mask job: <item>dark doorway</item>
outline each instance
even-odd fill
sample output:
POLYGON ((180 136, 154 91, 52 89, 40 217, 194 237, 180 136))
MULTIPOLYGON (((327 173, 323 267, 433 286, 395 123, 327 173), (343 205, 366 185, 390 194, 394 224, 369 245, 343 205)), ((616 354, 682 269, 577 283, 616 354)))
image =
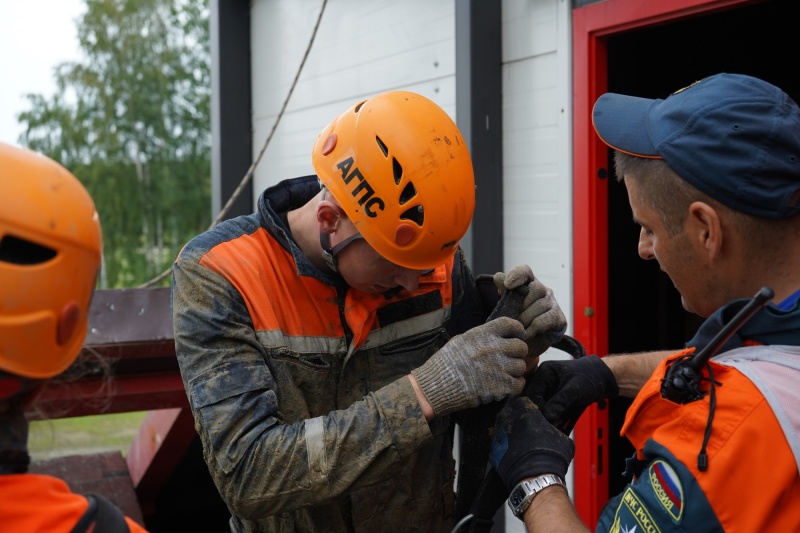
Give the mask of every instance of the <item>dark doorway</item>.
MULTIPOLYGON (((770 0, 616 35, 608 38, 608 91, 653 98, 661 98, 704 77, 721 72, 749 74, 763 79, 780 87, 796 100, 800 102, 800 80, 795 67, 795 54, 800 48, 800 32, 796 29, 800 15, 800 3, 795 0, 770 0)), ((643 261, 638 257, 637 248, 639 229, 633 222, 624 185, 617 183, 612 171, 608 191, 609 275, 609 353, 622 353, 682 347, 693 335, 702 319, 684 311, 678 294, 671 282, 654 261, 643 261)), ((617 399, 610 404, 609 494, 613 496, 621 491, 627 481, 621 476, 625 458, 634 453, 631 444, 618 436, 630 400, 617 399)))

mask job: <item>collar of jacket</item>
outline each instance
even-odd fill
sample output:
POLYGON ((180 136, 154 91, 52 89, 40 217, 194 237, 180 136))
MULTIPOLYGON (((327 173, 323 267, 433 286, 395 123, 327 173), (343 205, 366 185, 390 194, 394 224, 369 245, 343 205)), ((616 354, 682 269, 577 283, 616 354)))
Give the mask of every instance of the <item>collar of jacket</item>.
MULTIPOLYGON (((721 353, 743 346, 745 341, 751 341, 766 345, 800 345, 800 306, 797 302, 789 309, 783 310, 774 304, 769 303, 751 318, 721 347, 717 353, 721 353)), ((700 349, 710 342, 713 337, 723 328, 750 299, 739 299, 730 302, 716 311, 702 324, 693 338, 687 343, 687 347, 694 347, 700 349)))
POLYGON ((293 256, 299 275, 314 277, 334 286, 343 291, 347 291, 347 285, 343 278, 339 275, 318 270, 308 258, 304 256, 287 226, 279 215, 302 206, 320 192, 320 184, 316 175, 310 175, 291 179, 284 180, 264 190, 261 194, 258 201, 258 215, 261 219, 261 223, 275 238, 293 256))

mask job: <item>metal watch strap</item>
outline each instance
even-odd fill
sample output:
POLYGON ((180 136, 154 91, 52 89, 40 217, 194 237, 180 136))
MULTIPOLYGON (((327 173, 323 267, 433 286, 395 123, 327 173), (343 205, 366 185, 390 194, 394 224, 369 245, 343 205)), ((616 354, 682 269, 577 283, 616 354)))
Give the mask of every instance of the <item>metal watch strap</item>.
POLYGON ((566 486, 563 480, 559 476, 552 474, 544 474, 528 480, 520 482, 512 491, 508 499, 508 504, 515 516, 521 519, 523 514, 530 505, 531 502, 538 492, 550 486, 557 485, 563 486, 566 491, 566 486))

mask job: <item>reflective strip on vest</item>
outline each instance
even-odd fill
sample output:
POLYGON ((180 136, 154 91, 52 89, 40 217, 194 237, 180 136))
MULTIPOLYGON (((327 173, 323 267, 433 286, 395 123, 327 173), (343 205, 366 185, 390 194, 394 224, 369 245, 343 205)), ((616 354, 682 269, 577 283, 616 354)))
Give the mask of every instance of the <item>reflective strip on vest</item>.
POLYGON ((748 378, 761 392, 769 404, 781 427, 793 453, 800 473, 800 409, 798 409, 798 383, 800 383, 800 346, 756 346, 734 349, 714 357, 715 362, 735 368, 748 378))

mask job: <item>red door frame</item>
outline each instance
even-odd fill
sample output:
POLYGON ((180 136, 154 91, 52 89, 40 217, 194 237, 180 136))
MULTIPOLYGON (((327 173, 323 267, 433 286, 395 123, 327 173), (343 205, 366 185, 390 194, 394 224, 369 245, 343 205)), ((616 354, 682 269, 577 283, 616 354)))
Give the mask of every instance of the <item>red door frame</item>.
MULTIPOLYGON (((607 181, 600 174, 607 165, 607 149, 596 136, 591 125, 591 110, 596 99, 607 90, 607 38, 613 34, 741 4, 753 2, 748 0, 607 0, 572 10, 573 82, 573 236, 573 335, 583 343, 589 353, 606 354, 608 350, 608 282, 607 181)), ((574 478, 573 489, 574 502, 583 521, 593 530, 603 505, 608 499, 608 410, 593 406, 588 409, 575 428, 576 453, 573 465, 574 478)))

